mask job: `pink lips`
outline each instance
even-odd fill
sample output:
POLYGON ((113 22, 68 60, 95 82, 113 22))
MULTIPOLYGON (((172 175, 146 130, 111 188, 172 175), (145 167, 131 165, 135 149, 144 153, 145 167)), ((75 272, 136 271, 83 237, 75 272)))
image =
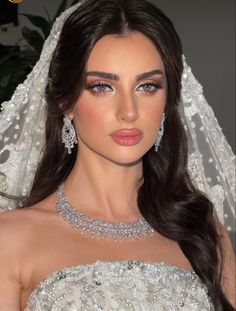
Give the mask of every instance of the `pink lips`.
POLYGON ((143 136, 143 134, 140 130, 133 128, 131 129, 120 129, 110 134, 110 135, 114 141, 115 142, 120 145, 127 146, 132 146, 138 144, 141 140, 143 136))

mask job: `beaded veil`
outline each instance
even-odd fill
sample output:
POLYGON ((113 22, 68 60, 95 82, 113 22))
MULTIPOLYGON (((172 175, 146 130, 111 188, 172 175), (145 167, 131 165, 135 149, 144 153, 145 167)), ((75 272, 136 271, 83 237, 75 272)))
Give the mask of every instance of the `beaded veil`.
MULTIPOLYGON (((15 196, 27 196, 30 192, 38 162, 41 156, 44 140, 45 131, 46 103, 44 94, 47 81, 47 76, 51 58, 58 41, 63 24, 66 19, 80 4, 76 4, 62 13, 57 19, 45 43, 39 60, 25 81, 17 87, 11 99, 3 103, 0 115, 0 192, 15 196)), ((187 64, 183 55, 184 70, 182 78, 182 87, 180 107, 180 113, 188 137, 189 153, 188 168, 195 185, 209 197, 214 204, 219 218, 229 231, 233 229, 235 218, 235 157, 217 121, 211 108, 204 97, 202 87, 195 78, 190 68, 187 64)), ((0 195, 0 211, 17 208, 19 202, 0 195)))

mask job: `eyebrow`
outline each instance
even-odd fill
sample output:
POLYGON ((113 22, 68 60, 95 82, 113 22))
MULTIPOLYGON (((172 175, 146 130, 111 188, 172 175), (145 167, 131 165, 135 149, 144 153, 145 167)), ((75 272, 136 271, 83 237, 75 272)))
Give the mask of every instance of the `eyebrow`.
MULTIPOLYGON (((115 74, 107 72, 97 71, 91 71, 86 73, 87 76, 93 76, 102 78, 112 80, 117 81, 119 80, 119 76, 115 74)), ((164 74, 161 70, 157 69, 154 70, 140 74, 136 77, 137 81, 139 81, 150 77, 154 75, 164 75, 164 74)))

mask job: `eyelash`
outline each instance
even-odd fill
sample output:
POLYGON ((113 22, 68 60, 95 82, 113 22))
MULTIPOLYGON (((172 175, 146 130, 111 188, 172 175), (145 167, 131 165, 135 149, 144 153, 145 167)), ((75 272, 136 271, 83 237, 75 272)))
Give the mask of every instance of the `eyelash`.
MULTIPOLYGON (((109 83, 105 82, 95 82, 87 85, 86 90, 90 91, 93 95, 98 96, 102 96, 112 92, 113 90, 112 86, 109 83), (101 89, 99 90, 98 88, 102 88, 102 91, 101 89), (97 90, 94 89, 96 89, 97 87, 97 90), (106 89, 108 88, 109 90, 106 89)), ((157 90, 162 88, 161 84, 153 82, 147 82, 138 86, 136 89, 137 90, 141 87, 151 87, 151 90, 147 91, 148 90, 141 90, 142 94, 146 95, 150 95, 154 94, 157 90)))
POLYGON ((107 91, 105 91, 104 88, 109 88, 109 92, 113 91, 113 89, 111 85, 107 83, 103 82, 94 82, 96 83, 91 83, 85 88, 88 90, 94 95, 98 96, 107 94, 107 91), (103 90, 96 90, 95 92, 95 88, 98 88, 101 87, 103 88, 103 90))
POLYGON ((162 88, 161 84, 160 84, 153 82, 147 82, 145 83, 144 83, 138 86, 137 89, 141 87, 148 87, 150 88, 151 86, 151 90, 147 91, 148 90, 143 90, 142 93, 146 95, 151 95, 155 93, 158 89, 162 88))

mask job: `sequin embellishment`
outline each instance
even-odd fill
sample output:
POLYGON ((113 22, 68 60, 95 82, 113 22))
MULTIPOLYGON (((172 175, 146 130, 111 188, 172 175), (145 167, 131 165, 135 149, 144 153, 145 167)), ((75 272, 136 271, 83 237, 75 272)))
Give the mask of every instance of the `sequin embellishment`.
POLYGON ((206 288, 196 274, 196 273, 179 268, 169 264, 146 262, 139 260, 122 260, 109 262, 103 261, 66 268, 52 273, 42 282, 31 295, 25 311, 77 311, 140 311, 213 311, 214 309, 209 299, 206 288))

